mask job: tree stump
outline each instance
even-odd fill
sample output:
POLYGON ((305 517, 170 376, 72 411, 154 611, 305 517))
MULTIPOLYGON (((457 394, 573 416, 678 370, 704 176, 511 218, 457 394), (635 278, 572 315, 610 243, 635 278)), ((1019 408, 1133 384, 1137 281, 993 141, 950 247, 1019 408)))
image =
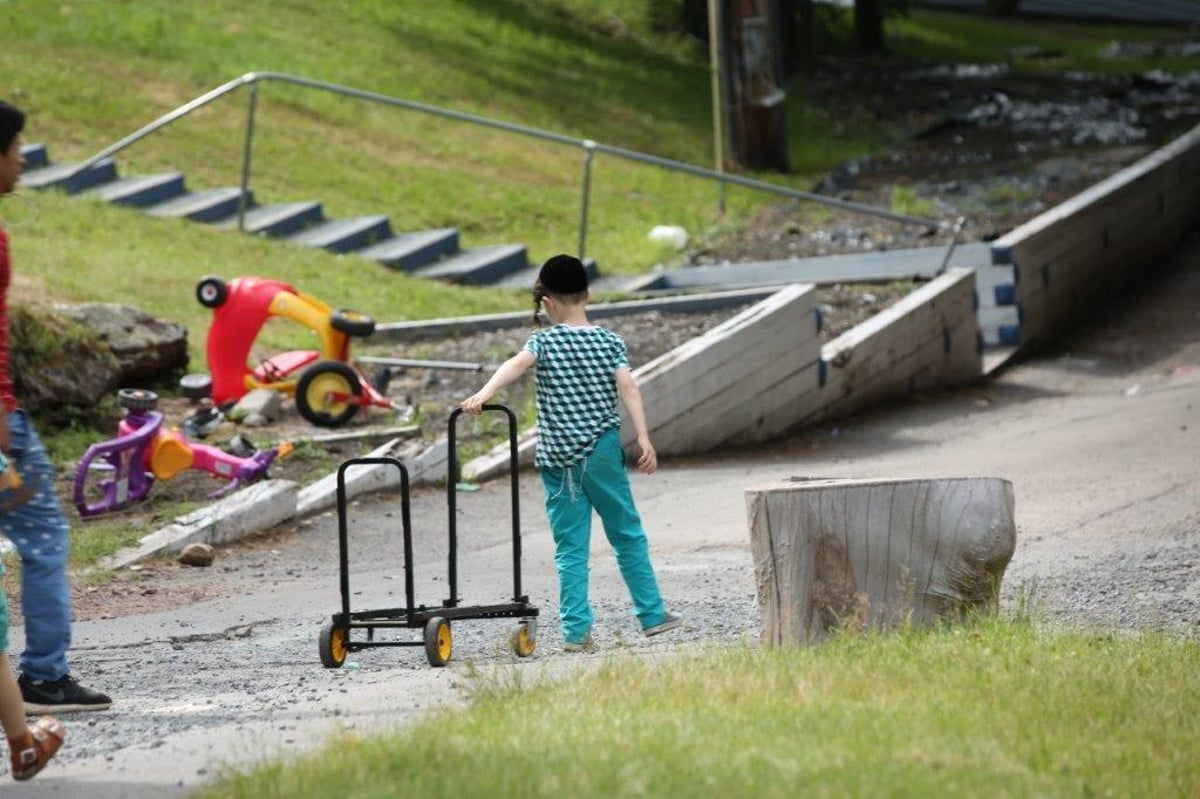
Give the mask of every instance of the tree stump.
POLYGON ((957 618, 970 609, 996 607, 1001 580, 1015 548, 1014 497, 1011 482, 997 478, 961 478, 893 480, 794 479, 746 491, 746 501, 764 643, 768 645, 800 644, 822 640, 836 626, 891 628, 909 624, 929 625, 940 619, 957 618))

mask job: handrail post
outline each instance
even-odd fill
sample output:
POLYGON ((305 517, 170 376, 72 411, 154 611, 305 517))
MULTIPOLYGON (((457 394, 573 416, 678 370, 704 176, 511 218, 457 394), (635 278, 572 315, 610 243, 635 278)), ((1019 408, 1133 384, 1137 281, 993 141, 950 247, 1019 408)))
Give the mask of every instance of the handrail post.
POLYGON ((951 241, 946 250, 940 267, 937 272, 938 275, 943 274, 947 269, 954 252, 959 242, 960 234, 966 222, 965 216, 959 216, 953 224, 951 241))
POLYGON ((582 144, 585 153, 582 192, 581 214, 578 241, 578 257, 581 262, 585 260, 587 231, 590 200, 590 191, 592 164, 595 152, 596 144, 593 140, 584 140, 582 144))
POLYGON ((249 94, 246 127, 241 175, 240 193, 238 205, 238 231, 245 233, 245 216, 249 200, 248 196, 251 164, 252 143, 253 139, 258 86, 257 82, 251 82, 249 88, 249 94))

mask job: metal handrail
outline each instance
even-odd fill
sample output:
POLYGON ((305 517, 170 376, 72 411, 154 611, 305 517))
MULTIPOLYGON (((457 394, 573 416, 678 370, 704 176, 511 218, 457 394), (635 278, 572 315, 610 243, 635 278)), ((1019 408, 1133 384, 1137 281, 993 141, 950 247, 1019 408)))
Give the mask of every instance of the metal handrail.
POLYGON ((250 72, 219 86, 149 123, 77 165, 68 175, 73 176, 140 141, 156 131, 244 86, 250 87, 241 177, 241 196, 238 215, 238 228, 243 231, 250 175, 258 82, 274 81, 315 89, 507 132, 557 144, 581 148, 584 154, 581 213, 578 243, 578 257, 585 258, 593 158, 599 153, 715 181, 722 185, 729 184, 934 230, 941 226, 938 220, 896 213, 889 210, 795 189, 759 180, 717 171, 670 159, 539 129, 331 83, 281 73, 267 72, 250 72))

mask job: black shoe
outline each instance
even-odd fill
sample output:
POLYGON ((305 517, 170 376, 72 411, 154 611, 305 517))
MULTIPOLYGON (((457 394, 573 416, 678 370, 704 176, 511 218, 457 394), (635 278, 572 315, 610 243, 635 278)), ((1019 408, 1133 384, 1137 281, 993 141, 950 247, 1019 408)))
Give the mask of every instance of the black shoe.
POLYGON ((27 714, 55 713, 108 710, 111 706, 111 699, 106 695, 79 685, 70 675, 51 681, 34 681, 22 673, 18 681, 27 714))

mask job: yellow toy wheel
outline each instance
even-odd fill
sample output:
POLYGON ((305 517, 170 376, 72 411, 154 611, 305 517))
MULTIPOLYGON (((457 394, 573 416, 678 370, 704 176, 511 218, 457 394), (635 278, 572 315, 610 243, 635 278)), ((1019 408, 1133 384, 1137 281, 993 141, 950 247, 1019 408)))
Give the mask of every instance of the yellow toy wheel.
POLYGON ((433 617, 428 620, 424 629, 424 639, 426 655, 431 666, 438 667, 444 666, 450 659, 452 652, 452 638, 450 625, 448 621, 441 617, 433 617))
POLYGON ((319 639, 319 651, 322 665, 327 668, 339 668, 344 664, 348 651, 348 631, 345 627, 336 626, 331 620, 322 627, 319 639))
POLYGON ((344 423, 354 416, 360 407, 357 399, 362 393, 362 386, 357 373, 353 368, 341 361, 325 360, 312 365, 303 372, 296 386, 295 393, 296 408, 304 419, 318 426, 334 427, 344 423), (353 399, 335 400, 331 398, 333 394, 340 394, 353 399))
POLYGON ((510 637, 510 646, 516 657, 525 658, 533 654, 536 647, 536 620, 523 620, 510 637))

